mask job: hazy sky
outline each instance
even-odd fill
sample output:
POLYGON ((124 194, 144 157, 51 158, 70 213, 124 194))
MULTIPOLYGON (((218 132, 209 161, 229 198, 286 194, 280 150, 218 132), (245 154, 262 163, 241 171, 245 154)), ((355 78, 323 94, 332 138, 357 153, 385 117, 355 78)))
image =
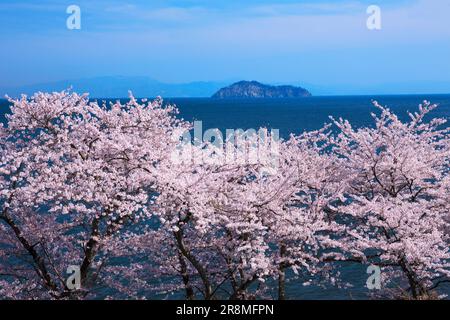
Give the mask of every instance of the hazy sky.
POLYGON ((0 5, 0 85, 18 85, 106 75, 146 76, 166 82, 249 80, 253 79, 274 83, 304 83, 327 86, 373 86, 381 88, 397 83, 425 86, 423 90, 431 90, 436 83, 450 84, 450 0, 444 0, 317 0, 265 0, 261 1, 245 0, 177 0, 105 1, 75 0, 67 1, 1 0, 0 5), (381 7, 382 30, 367 30, 367 8, 371 3, 381 7), (66 28, 67 8, 71 3, 81 7, 81 30, 70 30, 66 28))

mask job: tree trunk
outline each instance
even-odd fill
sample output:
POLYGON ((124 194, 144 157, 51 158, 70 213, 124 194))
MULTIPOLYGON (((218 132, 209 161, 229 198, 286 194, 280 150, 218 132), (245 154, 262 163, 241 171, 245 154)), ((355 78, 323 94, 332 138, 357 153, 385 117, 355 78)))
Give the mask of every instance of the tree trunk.
POLYGON ((97 247, 98 243, 96 239, 99 235, 99 219, 95 218, 92 223, 92 229, 90 238, 86 244, 85 255, 82 263, 80 269, 80 274, 82 286, 86 284, 89 271, 91 265, 94 259, 97 252, 97 247))
POLYGON ((179 250, 178 254, 180 266, 181 268, 181 276, 185 287, 186 295, 186 299, 189 300, 193 300, 195 299, 193 287, 190 284, 190 279, 189 277, 187 265, 185 260, 180 250, 179 250))
POLYGON ((194 257, 186 247, 183 238, 183 234, 181 229, 177 230, 179 231, 173 232, 179 249, 181 253, 192 265, 198 273, 202 281, 204 288, 204 296, 205 300, 212 300, 212 289, 207 272, 203 267, 199 261, 194 257))
POLYGON ((247 295, 246 296, 246 291, 251 284, 259 278, 255 275, 253 275, 253 277, 244 281, 238 288, 234 291, 229 300, 245 300, 247 295))
POLYGON ((6 208, 0 217, 0 218, 6 222, 13 231, 16 237, 22 245, 26 251, 30 254, 36 266, 35 270, 44 282, 44 286, 51 290, 55 291, 57 290, 57 286, 52 279, 48 271, 46 266, 45 261, 39 254, 35 248, 35 245, 31 245, 28 241, 22 234, 21 230, 15 223, 7 214, 6 208))
MULTIPOLYGON (((282 261, 281 261, 279 265, 279 269, 278 271, 279 275, 278 282, 278 300, 285 300, 286 298, 285 285, 286 280, 285 269, 285 265, 284 261, 282 261)), ((281 244, 280 249, 280 256, 281 260, 283 260, 283 256, 284 258, 286 254, 286 246, 285 244, 281 244)))
POLYGON ((416 279, 413 271, 408 267, 407 263, 403 257, 400 262, 400 265, 408 280, 408 282, 410 286, 411 292, 413 299, 417 299, 421 296, 427 294, 427 292, 424 288, 416 279))

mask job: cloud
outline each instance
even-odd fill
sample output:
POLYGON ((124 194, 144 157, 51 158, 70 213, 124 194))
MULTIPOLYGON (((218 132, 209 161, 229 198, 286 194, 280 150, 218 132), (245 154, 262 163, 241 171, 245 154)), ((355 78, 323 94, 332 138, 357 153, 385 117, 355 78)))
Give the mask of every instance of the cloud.
POLYGON ((161 6, 153 7, 139 3, 134 3, 109 7, 103 14, 104 21, 93 27, 96 32, 108 32, 109 28, 129 33, 134 37, 141 35, 146 39, 148 32, 158 33, 162 36, 171 36, 173 40, 182 42, 196 40, 218 42, 226 40, 232 45, 252 46, 270 43, 274 45, 281 44, 297 47, 294 42, 300 42, 309 46, 318 47, 329 45, 349 45, 385 43, 412 43, 436 41, 437 39, 450 36, 450 21, 447 17, 450 7, 449 0, 387 1, 379 1, 382 12, 382 30, 377 33, 368 31, 366 27, 368 1, 348 0, 346 1, 308 1, 277 3, 266 2, 261 5, 252 1, 244 5, 226 8, 220 10, 201 1, 191 1, 192 6, 161 6))
POLYGON ((361 2, 355 1, 343 1, 338 3, 324 2, 297 3, 285 4, 270 4, 251 7, 248 10, 249 13, 254 13, 263 16, 273 16, 294 15, 298 16, 315 15, 325 15, 336 14, 351 13, 366 7, 361 2))
POLYGON ((197 21, 201 22, 201 18, 210 15, 212 11, 202 7, 191 7, 187 8, 175 7, 167 7, 155 9, 147 10, 142 10, 136 6, 130 14, 134 17, 147 21, 163 23, 170 22, 178 22, 183 23, 197 21))

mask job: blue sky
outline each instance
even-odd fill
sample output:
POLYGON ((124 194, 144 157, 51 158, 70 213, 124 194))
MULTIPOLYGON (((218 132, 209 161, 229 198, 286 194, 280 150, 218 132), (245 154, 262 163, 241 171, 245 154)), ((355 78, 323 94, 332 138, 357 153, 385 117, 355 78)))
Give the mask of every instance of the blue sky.
POLYGON ((56 1, 52 0, 34 1, 0 1, 0 86, 14 86, 53 81, 110 75, 147 76, 164 82, 175 83, 195 81, 231 81, 243 79, 275 83, 308 84, 338 89, 353 88, 356 93, 371 89, 382 92, 394 86, 417 88, 421 93, 450 91, 450 0, 301 0, 247 0, 243 1, 225 0, 180 0, 92 1, 86 0, 56 1), (367 8, 371 3, 381 7, 382 30, 372 32, 366 28, 367 8), (81 8, 81 30, 66 29, 67 5, 76 4, 81 8))

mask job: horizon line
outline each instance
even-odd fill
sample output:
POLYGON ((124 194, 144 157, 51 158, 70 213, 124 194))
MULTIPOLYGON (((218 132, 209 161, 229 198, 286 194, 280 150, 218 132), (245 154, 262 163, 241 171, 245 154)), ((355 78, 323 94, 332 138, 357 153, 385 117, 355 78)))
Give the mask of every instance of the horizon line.
MULTIPOLYGON (((133 98, 140 99, 155 99, 159 97, 163 98, 164 100, 169 99, 208 99, 220 101, 226 100, 230 101, 235 100, 250 100, 254 101, 267 100, 271 100, 275 101, 280 100, 303 100, 312 98, 327 97, 356 97, 385 96, 421 96, 425 95, 432 96, 450 96, 450 92, 448 93, 394 93, 356 94, 318 94, 307 97, 297 97, 275 98, 247 98, 243 97, 233 98, 214 98, 210 96, 191 96, 187 97, 179 96, 136 96, 133 98)), ((117 96, 105 97, 89 96, 89 100, 98 99, 120 99, 122 100, 131 98, 128 96, 117 96)), ((34 92, 36 93, 40 92, 45 93, 62 92, 60 91, 51 90, 49 91, 38 91, 34 92)), ((6 95, 0 98, 0 100, 8 101, 6 95)), ((24 94, 27 98, 32 97, 34 93, 33 94, 24 94)), ((15 97, 8 97, 13 99, 15 97)), ((90 93, 86 92, 88 95, 90 93)))

